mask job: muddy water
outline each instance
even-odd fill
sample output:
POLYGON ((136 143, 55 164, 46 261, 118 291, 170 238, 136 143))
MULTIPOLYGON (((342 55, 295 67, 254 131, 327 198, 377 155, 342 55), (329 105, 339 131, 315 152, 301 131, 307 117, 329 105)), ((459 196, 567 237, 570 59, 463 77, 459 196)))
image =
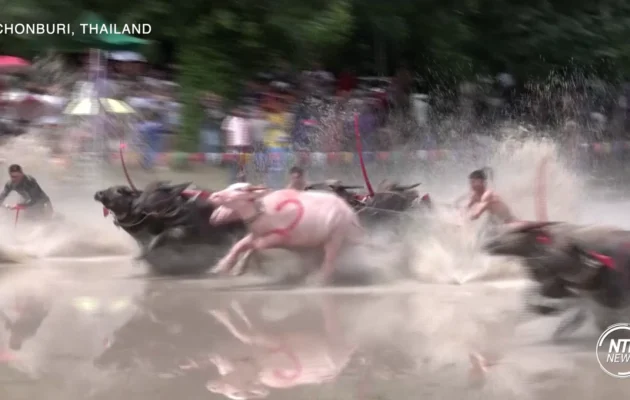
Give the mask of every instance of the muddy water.
POLYGON ((133 398, 138 399, 206 398, 339 399, 388 399, 417 397, 460 399, 549 399, 556 398, 591 399, 625 395, 629 381, 614 379, 599 370, 594 352, 596 332, 586 327, 564 343, 554 344, 549 341, 557 320, 529 317, 522 309, 523 285, 478 283, 461 286, 412 284, 389 287, 280 291, 230 291, 233 281, 217 280, 151 280, 131 277, 134 267, 122 259, 108 262, 49 262, 44 272, 40 267, 6 270, 0 285, 0 304, 5 322, 0 331, 2 398, 95 399, 133 398), (494 362, 485 375, 476 375, 470 367, 469 354, 478 350, 494 362))
MULTIPOLYGON (((139 400, 185 398, 355 399, 364 400, 412 398, 461 399, 585 399, 622 397, 630 388, 630 381, 611 378, 599 369, 593 350, 598 333, 590 324, 562 344, 550 341, 557 319, 534 317, 522 310, 526 284, 517 262, 488 256, 479 251, 479 224, 456 225, 456 217, 447 206, 439 210, 436 226, 422 228, 405 239, 412 276, 397 276, 399 244, 385 237, 389 252, 356 252, 345 264, 378 277, 367 286, 348 288, 261 290, 268 278, 255 274, 233 279, 208 277, 192 280, 148 279, 143 266, 130 261, 136 250, 134 243, 108 220, 92 197, 95 190, 125 181, 119 168, 103 171, 100 178, 88 184, 64 182, 62 173, 31 165, 29 170, 43 183, 65 220, 52 228, 13 227, 11 216, 6 214, 0 241, 4 262, 0 267, 0 398, 66 400, 134 398, 139 400), (484 375, 472 371, 469 356, 476 351, 485 355, 492 364, 484 375)), ((381 176, 392 174, 404 183, 425 182, 421 188, 432 194, 437 203, 449 202, 464 191, 468 172, 487 163, 496 169, 492 183, 521 218, 533 218, 532 167, 542 154, 554 155, 555 148, 546 142, 499 143, 493 157, 426 169, 380 171, 381 176)), ((629 228, 627 190, 607 183, 590 184, 587 178, 556 160, 550 164, 548 202, 551 219, 614 224, 629 228)), ((154 179, 189 181, 212 189, 225 185, 226 171, 209 168, 185 173, 132 171, 140 186, 154 179)), ((304 267, 300 259, 267 257, 276 270, 304 267)), ((360 182, 358 173, 344 175, 350 184, 360 182)))

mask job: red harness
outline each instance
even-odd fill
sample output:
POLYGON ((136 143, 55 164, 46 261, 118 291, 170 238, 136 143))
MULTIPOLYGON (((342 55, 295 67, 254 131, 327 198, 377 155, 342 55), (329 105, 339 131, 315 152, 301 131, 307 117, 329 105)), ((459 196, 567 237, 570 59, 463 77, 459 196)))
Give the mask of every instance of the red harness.
MULTIPOLYGON (((586 252, 596 260, 603 264, 607 268, 615 270, 617 269, 615 262, 613 258, 597 252, 591 251, 586 252)), ((554 243, 549 235, 541 234, 536 237, 536 241, 540 244, 547 245, 551 245, 554 243)))
POLYGON ((187 199, 191 199, 195 198, 203 200, 208 200, 208 199, 212 193, 212 192, 204 190, 186 190, 181 193, 183 197, 187 199))

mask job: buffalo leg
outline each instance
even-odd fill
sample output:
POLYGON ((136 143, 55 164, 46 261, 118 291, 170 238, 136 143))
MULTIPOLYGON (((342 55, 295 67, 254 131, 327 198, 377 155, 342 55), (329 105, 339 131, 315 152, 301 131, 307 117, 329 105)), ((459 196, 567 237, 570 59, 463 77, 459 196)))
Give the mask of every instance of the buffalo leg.
POLYGON ((176 227, 164 231, 155 236, 143 250, 140 256, 137 257, 137 259, 143 259, 152 251, 160 247, 166 243, 168 238, 169 239, 180 241, 186 236, 186 232, 184 228, 180 227, 176 227))
POLYGON ((235 300, 231 302, 230 306, 232 310, 236 313, 247 326, 250 329, 254 328, 251 322, 247 316, 244 310, 238 301, 235 300))
POLYGON ((227 255, 222 258, 218 263, 216 267, 211 271, 214 273, 220 273, 225 272, 231 270, 234 265, 238 260, 240 254, 252 248, 254 240, 254 236, 251 234, 249 234, 235 244, 230 250, 227 255))
POLYGON ((255 250, 254 249, 250 249, 241 260, 239 263, 237 263, 233 269, 231 274, 234 276, 239 276, 243 274, 248 268, 247 267, 251 259, 255 254, 255 250))
POLYGON ((224 357, 217 354, 213 354, 215 355, 210 356, 209 361, 217 367, 218 373, 222 376, 224 376, 235 370, 234 365, 231 361, 224 357))
POLYGON ((345 240, 344 234, 343 236, 339 230, 332 233, 332 234, 328 242, 324 246, 324 260, 320 270, 312 281, 310 282, 318 285, 328 282, 334 272, 335 264, 345 240))
POLYGON ((563 319, 558 327, 553 334, 553 338, 556 340, 560 339, 561 337, 571 333, 578 329, 580 325, 581 325, 585 322, 587 315, 586 311, 582 308, 579 308, 575 313, 569 317, 563 319))
POLYGON ((155 236, 145 247, 144 245, 140 255, 136 257, 136 260, 141 260, 145 258, 151 251, 157 247, 159 247, 166 237, 165 236, 167 231, 164 231, 155 236))
POLYGON ((222 325, 237 339, 242 343, 250 345, 268 347, 272 348, 277 346, 278 342, 264 335, 256 334, 250 326, 247 332, 236 327, 236 326, 230 319, 227 313, 220 311, 210 311, 210 314, 222 325))
POLYGON ((260 250, 276 248, 281 247, 285 242, 285 237, 278 235, 270 235, 268 236, 262 237, 254 239, 251 251, 246 257, 241 267, 243 270, 248 266, 252 259, 259 265, 262 263, 260 250))

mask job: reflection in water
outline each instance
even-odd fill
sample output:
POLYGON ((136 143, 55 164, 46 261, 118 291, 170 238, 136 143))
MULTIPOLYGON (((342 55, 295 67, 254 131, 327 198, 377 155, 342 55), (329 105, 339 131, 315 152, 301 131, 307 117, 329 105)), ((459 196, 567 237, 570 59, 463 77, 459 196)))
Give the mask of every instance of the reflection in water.
POLYGON ((0 307, 3 313, 0 328, 0 349, 6 349, 0 369, 0 399, 45 398, 50 400, 117 399, 157 400, 179 398, 236 399, 268 398, 281 400, 342 399, 372 400, 396 398, 491 399, 587 399, 620 396, 627 390, 627 382, 610 378, 599 370, 593 352, 597 332, 580 332, 571 342, 554 344, 549 339, 556 321, 522 314, 522 289, 475 285, 452 286, 423 285, 412 291, 358 291, 329 290, 325 293, 276 292, 234 293, 213 290, 211 280, 112 280, 74 281, 58 277, 39 281, 33 277, 0 285, 0 307), (471 375, 470 355, 477 350, 491 361, 482 377, 471 375))
POLYGON ((341 327, 332 296, 325 295, 302 309, 290 325, 288 321, 253 324, 239 302, 235 300, 231 303, 232 318, 227 310, 211 310, 211 315, 233 335, 241 343, 247 345, 251 353, 247 359, 235 360, 224 357, 219 351, 209 358, 216 367, 222 378, 208 382, 207 387, 211 392, 223 394, 232 399, 264 398, 269 395, 269 388, 286 389, 301 385, 321 384, 335 379, 348 363, 355 349, 347 340, 341 327), (285 329, 277 331, 284 324, 285 329))
POLYGON ((37 332, 50 310, 50 300, 32 295, 26 294, 14 298, 13 308, 5 310, 0 310, 0 318, 4 324, 5 329, 9 332, 8 343, 8 350, 0 351, 0 361, 13 361, 16 357, 11 351, 19 351, 25 341, 34 336, 37 332), (9 316, 10 312, 13 316, 9 316))

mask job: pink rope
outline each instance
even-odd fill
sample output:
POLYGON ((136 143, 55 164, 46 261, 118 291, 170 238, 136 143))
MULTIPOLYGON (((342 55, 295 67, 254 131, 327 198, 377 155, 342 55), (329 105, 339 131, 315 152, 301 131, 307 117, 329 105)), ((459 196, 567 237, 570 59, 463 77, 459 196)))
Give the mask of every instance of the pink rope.
POLYGON ((364 161, 362 147, 361 137, 359 127, 359 119, 358 114, 355 114, 354 119, 354 129, 355 133, 356 145, 363 177, 370 196, 374 196, 374 192, 369 179, 364 161))

